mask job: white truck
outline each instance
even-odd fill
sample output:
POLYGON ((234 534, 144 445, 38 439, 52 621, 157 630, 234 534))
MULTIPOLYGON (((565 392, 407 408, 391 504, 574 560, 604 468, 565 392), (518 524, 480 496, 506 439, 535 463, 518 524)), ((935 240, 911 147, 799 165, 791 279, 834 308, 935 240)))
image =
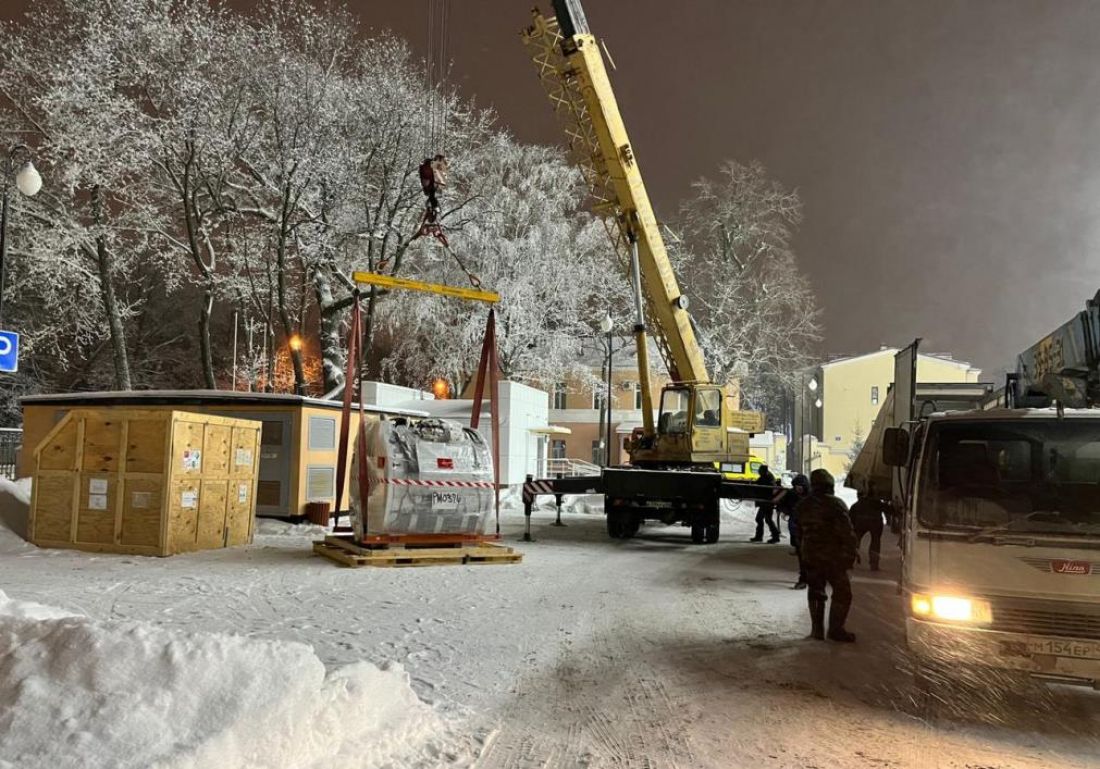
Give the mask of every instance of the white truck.
POLYGON ((916 345, 899 358, 892 413, 880 414, 869 455, 854 464, 850 485, 888 484, 901 517, 903 560, 900 587, 905 599, 907 644, 918 662, 942 669, 996 668, 1100 688, 1100 410, 1092 407, 1100 401, 1100 294, 1077 316, 1018 357, 1017 371, 1009 375, 1004 392, 980 407, 951 411, 918 396, 921 388, 915 384, 916 345))

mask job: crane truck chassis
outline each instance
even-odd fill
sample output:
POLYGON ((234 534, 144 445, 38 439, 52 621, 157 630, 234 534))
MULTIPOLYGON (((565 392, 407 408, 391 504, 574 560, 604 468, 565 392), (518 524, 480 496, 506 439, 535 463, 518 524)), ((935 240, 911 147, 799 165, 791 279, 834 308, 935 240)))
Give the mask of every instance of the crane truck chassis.
POLYGON ((653 520, 668 524, 680 524, 690 527, 692 541, 697 544, 715 543, 720 535, 719 508, 722 499, 752 500, 770 500, 776 491, 773 487, 724 480, 719 472, 684 470, 676 471, 607 467, 597 476, 539 479, 528 478, 523 488, 525 515, 530 517, 535 500, 540 495, 554 495, 560 505, 564 495, 604 495, 608 535, 615 539, 627 539, 635 535, 646 520, 653 520))

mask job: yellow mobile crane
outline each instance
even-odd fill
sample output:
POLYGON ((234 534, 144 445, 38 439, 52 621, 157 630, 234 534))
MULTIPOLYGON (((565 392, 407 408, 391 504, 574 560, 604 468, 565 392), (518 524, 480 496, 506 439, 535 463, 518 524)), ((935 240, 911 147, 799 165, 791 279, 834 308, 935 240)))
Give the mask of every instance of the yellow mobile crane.
MULTIPOLYGON (((718 470, 739 473, 749 460, 749 435, 763 429, 762 414, 733 410, 723 388, 711 381, 688 314, 688 300, 680 290, 607 74, 598 40, 591 34, 579 0, 552 0, 556 16, 550 19, 535 10, 533 23, 524 34, 540 78, 565 128, 572 153, 580 166, 594 201, 594 211, 604 220, 621 256, 629 265, 632 282, 643 426, 625 442, 632 468, 606 468, 597 486, 605 495, 609 535, 621 538, 632 536, 647 517, 690 525, 695 542, 712 542, 718 539, 718 500, 722 497, 760 497, 760 491, 744 484, 723 483, 718 470), (651 331, 673 381, 662 390, 659 417, 654 424, 646 331, 651 331)), ((575 485, 558 481, 556 488, 575 485)))

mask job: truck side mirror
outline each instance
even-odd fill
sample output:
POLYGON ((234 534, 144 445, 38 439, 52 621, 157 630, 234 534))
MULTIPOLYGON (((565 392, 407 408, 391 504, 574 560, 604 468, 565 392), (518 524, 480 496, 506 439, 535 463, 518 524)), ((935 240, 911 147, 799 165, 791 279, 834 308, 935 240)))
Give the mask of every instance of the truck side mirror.
POLYGON ((886 428, 884 433, 882 447, 882 456, 884 464, 894 467, 901 467, 907 465, 909 454, 909 434, 903 428, 886 428))

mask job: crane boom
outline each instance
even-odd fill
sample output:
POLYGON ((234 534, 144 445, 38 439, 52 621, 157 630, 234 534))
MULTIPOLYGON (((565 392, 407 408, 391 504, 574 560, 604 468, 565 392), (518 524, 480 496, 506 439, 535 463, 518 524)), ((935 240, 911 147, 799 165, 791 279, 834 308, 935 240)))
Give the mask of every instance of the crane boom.
POLYGON ((554 0, 556 18, 548 18, 536 11, 533 24, 524 35, 526 43, 533 47, 540 78, 558 112, 567 122, 566 131, 572 153, 579 161, 595 202, 595 212, 614 224, 622 260, 629 259, 631 247, 636 244, 639 275, 654 338, 673 381, 708 382, 710 378, 687 311, 687 300, 681 292, 612 89, 597 40, 590 32, 582 9, 576 0, 554 0))

